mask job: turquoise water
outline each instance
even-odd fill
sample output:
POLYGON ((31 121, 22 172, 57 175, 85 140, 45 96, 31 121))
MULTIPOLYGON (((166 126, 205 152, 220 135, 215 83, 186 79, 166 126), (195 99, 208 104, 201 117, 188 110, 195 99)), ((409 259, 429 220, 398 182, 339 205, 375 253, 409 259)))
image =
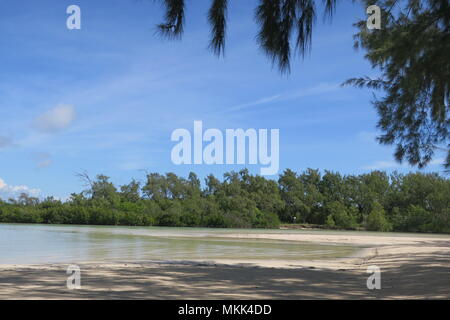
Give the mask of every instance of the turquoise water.
POLYGON ((186 228, 140 227, 71 226, 23 224, 0 224, 0 264, 78 263, 89 261, 140 261, 155 260, 159 261, 174 260, 194 260, 211 261, 219 259, 272 260, 289 260, 322 259, 343 257, 352 254, 356 248, 349 246, 342 246, 307 244, 290 241, 255 239, 234 239, 220 237, 232 233, 290 233, 299 231, 285 230, 261 230, 186 228))
MULTIPOLYGON (((255 239, 242 239, 224 238, 230 234, 328 234, 363 234, 381 236, 386 235, 400 237, 412 235, 403 233, 385 233, 333 231, 237 229, 181 228, 149 227, 74 226, 24 224, 0 224, 0 264, 80 263, 90 261, 102 262, 103 261, 194 260, 211 261, 220 259, 239 260, 294 260, 331 259, 349 256, 354 253, 358 248, 354 246, 336 245, 325 245, 277 240, 255 239)), ((442 237, 442 235, 413 235, 417 237, 442 237)))

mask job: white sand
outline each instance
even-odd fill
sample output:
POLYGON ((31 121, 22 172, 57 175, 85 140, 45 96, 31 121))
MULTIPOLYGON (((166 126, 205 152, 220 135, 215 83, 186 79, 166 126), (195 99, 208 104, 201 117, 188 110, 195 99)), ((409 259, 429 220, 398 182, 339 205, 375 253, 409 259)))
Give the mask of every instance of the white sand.
POLYGON ((82 276, 82 290, 70 290, 66 288, 66 265, 0 265, 0 299, 304 299, 358 299, 365 298, 388 299, 404 298, 413 299, 450 299, 450 238, 443 236, 432 236, 428 237, 411 235, 401 236, 360 234, 355 233, 347 234, 247 234, 227 234, 226 237, 286 240, 310 243, 337 244, 347 244, 367 247, 352 257, 330 260, 304 261, 269 260, 265 261, 243 260, 223 260, 204 262, 120 262, 116 263, 92 262, 80 264, 82 276), (382 290, 368 290, 366 286, 367 275, 366 270, 369 265, 375 265, 381 268, 382 290))

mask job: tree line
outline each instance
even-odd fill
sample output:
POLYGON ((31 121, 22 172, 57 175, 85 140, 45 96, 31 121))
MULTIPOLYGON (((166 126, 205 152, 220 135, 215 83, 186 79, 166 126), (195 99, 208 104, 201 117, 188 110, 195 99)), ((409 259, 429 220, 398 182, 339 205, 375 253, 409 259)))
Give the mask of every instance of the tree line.
POLYGON ((212 175, 207 176, 203 187, 196 173, 190 173, 186 179, 173 173, 162 174, 154 173, 148 174, 144 183, 133 180, 128 184, 116 187, 106 175, 98 175, 92 181, 87 174, 81 175, 87 183, 87 189, 79 193, 74 193, 64 202, 49 196, 42 200, 22 194, 17 199, 0 200, 0 223, 15 223, 76 224, 109 225, 194 227, 273 228, 290 223, 319 225, 325 228, 378 231, 429 232, 450 233, 450 180, 436 173, 413 173, 405 174, 376 171, 359 175, 342 175, 336 172, 308 169, 300 173, 287 169, 279 177, 278 181, 251 174, 246 168, 238 172, 227 172, 221 181, 212 175))

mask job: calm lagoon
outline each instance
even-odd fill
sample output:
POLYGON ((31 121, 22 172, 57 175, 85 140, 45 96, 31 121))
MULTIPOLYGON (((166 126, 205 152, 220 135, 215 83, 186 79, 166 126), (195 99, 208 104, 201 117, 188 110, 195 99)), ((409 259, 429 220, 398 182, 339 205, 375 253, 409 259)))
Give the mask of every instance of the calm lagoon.
POLYGON ((212 261, 221 259, 232 260, 296 260, 329 259, 345 257, 354 253, 358 248, 353 246, 305 243, 294 241, 259 239, 240 239, 226 238, 226 234, 298 233, 302 230, 215 229, 203 228, 132 227, 47 225, 27 224, 0 224, 0 264, 32 264, 119 261, 166 261, 179 260, 212 261))

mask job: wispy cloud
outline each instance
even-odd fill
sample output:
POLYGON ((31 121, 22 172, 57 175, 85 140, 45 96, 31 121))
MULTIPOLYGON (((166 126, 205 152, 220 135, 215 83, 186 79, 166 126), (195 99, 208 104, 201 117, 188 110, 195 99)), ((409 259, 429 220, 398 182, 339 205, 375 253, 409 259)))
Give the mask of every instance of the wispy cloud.
POLYGON ((73 105, 59 105, 42 114, 36 118, 34 122, 34 126, 39 132, 44 133, 52 133, 60 131, 70 126, 75 118, 75 111, 73 105))
POLYGON ((369 170, 379 170, 395 168, 404 167, 405 165, 399 163, 394 161, 378 161, 370 165, 364 166, 363 165, 362 169, 369 170))
MULTIPOLYGON (((364 166, 363 165, 362 169, 369 170, 382 170, 386 169, 405 168, 412 168, 406 163, 401 163, 394 161, 377 161, 370 165, 364 166)), ((444 164, 445 160, 442 158, 438 158, 429 162, 429 166, 435 166, 444 164)))
POLYGON ((259 105, 269 103, 278 99, 283 96, 281 94, 277 94, 269 97, 262 98, 252 102, 246 103, 239 105, 233 107, 228 110, 231 111, 235 111, 243 109, 250 107, 259 105))
POLYGON ((341 87, 339 83, 319 83, 319 84, 309 87, 300 89, 300 90, 286 94, 284 98, 286 100, 298 99, 304 97, 311 96, 328 93, 336 91, 340 89, 341 87))
POLYGON ((33 158, 36 163, 37 168, 45 168, 50 166, 53 162, 49 153, 42 152, 38 152, 33 154, 33 158))
POLYGON ((332 92, 337 90, 340 88, 340 84, 328 83, 321 83, 314 86, 309 87, 300 89, 299 90, 291 91, 270 96, 261 98, 251 102, 245 103, 230 108, 226 111, 236 111, 260 105, 268 104, 277 101, 281 102, 282 101, 294 100, 306 97, 332 92))

